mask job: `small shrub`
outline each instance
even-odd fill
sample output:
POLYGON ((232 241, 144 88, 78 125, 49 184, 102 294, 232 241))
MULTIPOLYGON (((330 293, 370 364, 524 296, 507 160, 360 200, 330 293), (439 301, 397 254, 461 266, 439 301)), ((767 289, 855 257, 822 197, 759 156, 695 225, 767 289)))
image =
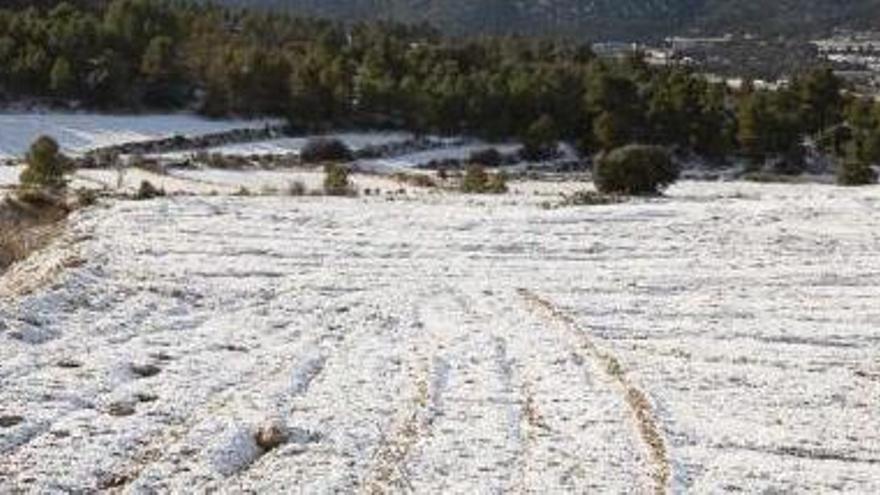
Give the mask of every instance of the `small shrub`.
POLYGON ((499 167, 503 164, 504 158, 502 154, 494 148, 477 151, 470 154, 469 163, 480 165, 486 167, 495 168, 499 167))
POLYGON ((314 138, 309 140, 303 148, 300 154, 301 160, 305 163, 344 162, 353 160, 353 153, 343 142, 337 139, 318 138, 314 138))
POLYGON ((859 186, 876 184, 878 179, 877 173, 873 169, 868 163, 852 158, 844 160, 837 168, 837 184, 845 186, 859 186))
POLYGON ((507 176, 503 172, 499 172, 490 176, 488 181, 486 185, 485 193, 496 194, 504 194, 508 192, 507 180, 507 176))
POLYGON ((588 206, 605 205, 621 203, 624 199, 619 196, 610 194, 605 194, 594 191, 577 191, 569 195, 563 195, 562 206, 588 206))
POLYGON ((141 181, 141 183, 138 191, 134 199, 141 200, 148 200, 156 198, 165 196, 166 194, 164 190, 157 188, 148 180, 141 181))
POLYGON ((45 187, 53 189, 60 189, 66 186, 64 176, 67 171, 68 160, 60 153, 60 147, 55 140, 47 136, 40 136, 31 146, 26 159, 27 166, 21 174, 20 179, 22 185, 26 187, 45 187))
POLYGON ((323 188, 325 194, 333 196, 348 196, 353 195, 354 190, 349 178, 350 172, 347 168, 338 164, 332 163, 326 165, 324 169, 325 174, 323 188))
POLYGON ((503 173, 495 174, 488 174, 484 168, 478 165, 470 165, 467 169, 463 178, 461 188, 462 192, 469 194, 502 194, 508 192, 507 181, 507 177, 503 173))
POLYGON ((487 186, 489 179, 488 173, 486 172, 485 168, 478 165, 470 165, 466 171, 461 185, 462 192, 470 194, 483 193, 487 186))
POLYGON ((666 150, 658 146, 629 145, 612 151, 601 157, 597 162, 594 172, 594 180, 596 187, 600 192, 608 194, 642 195, 647 194, 656 194, 666 187, 674 183, 678 179, 679 170, 666 150))
POLYGON ((290 196, 304 196, 308 193, 307 189, 305 185, 302 181, 293 181, 288 184, 287 193, 290 196))

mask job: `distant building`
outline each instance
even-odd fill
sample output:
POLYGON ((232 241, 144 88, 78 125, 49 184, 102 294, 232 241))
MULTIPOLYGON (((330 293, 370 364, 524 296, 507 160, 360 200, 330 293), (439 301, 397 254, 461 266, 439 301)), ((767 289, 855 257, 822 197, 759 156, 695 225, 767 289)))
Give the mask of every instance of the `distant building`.
POLYGON ((598 56, 606 58, 622 58, 637 53, 641 50, 641 46, 637 43, 613 42, 603 42, 599 43, 594 43, 591 48, 594 53, 598 56))

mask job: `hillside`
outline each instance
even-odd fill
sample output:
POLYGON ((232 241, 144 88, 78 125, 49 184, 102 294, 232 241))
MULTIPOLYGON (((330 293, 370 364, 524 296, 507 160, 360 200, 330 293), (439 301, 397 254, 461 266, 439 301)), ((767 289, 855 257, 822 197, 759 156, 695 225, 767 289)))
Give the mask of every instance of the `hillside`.
POLYGON ((510 0, 223 0, 228 4, 288 9, 300 13, 342 19, 382 18, 411 22, 429 22, 453 33, 490 33, 565 34, 594 39, 633 39, 655 38, 678 33, 712 33, 734 31, 792 34, 816 34, 841 26, 861 27, 880 17, 880 5, 872 0, 782 0, 775 2, 756 0, 546 0, 539 1, 510 0))

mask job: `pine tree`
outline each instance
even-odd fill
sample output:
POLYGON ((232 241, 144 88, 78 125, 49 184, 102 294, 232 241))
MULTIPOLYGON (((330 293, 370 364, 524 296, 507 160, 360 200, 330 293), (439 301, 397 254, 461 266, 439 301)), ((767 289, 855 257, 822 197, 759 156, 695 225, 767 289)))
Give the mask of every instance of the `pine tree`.
POLYGON ((22 173, 20 179, 23 186, 32 187, 64 188, 65 184, 64 175, 66 171, 66 160, 60 152, 59 144, 49 136, 40 136, 31 146, 27 156, 27 166, 22 173))

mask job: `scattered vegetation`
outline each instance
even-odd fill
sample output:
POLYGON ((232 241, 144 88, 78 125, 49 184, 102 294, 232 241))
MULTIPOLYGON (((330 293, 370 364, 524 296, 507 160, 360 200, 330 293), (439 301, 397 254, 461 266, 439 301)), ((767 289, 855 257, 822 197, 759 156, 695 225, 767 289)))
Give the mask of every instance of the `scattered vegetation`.
POLYGON ((584 190, 582 191, 577 191, 571 194, 564 194, 561 206, 590 206, 616 204, 624 201, 624 197, 613 194, 605 194, 595 191, 584 190))
POLYGON ((325 175, 323 185, 323 190, 326 195, 335 196, 351 196, 357 194, 350 180, 350 170, 345 166, 335 163, 328 163, 324 168, 325 175))
POLYGON ((638 145, 629 145, 612 151, 599 158, 594 169, 594 180, 596 187, 601 193, 612 194, 637 195, 656 194, 676 181, 679 175, 679 170, 667 151, 661 147, 638 145))
POLYGON ((505 194, 508 190, 506 174, 501 173, 489 174, 484 167, 477 165, 471 165, 466 170, 461 185, 461 191, 470 194, 505 194))
POLYGON ((437 188, 437 182, 429 175, 422 173, 397 172, 391 177, 396 181, 402 184, 410 185, 414 187, 427 188, 437 188))
POLYGON ((97 190, 85 188, 80 188, 76 190, 76 200, 77 206, 82 207, 88 207, 97 204, 99 197, 97 190))
POLYGON ((8 196, 0 201, 0 272, 13 263, 24 259, 31 253, 49 243, 59 231, 57 224, 69 214, 70 210, 63 195, 41 188, 27 188, 20 190, 15 196, 8 196))
POLYGON ((877 172, 867 163, 854 157, 843 160, 839 165, 837 172, 837 184, 847 186, 859 186, 876 184, 878 179, 877 172))

